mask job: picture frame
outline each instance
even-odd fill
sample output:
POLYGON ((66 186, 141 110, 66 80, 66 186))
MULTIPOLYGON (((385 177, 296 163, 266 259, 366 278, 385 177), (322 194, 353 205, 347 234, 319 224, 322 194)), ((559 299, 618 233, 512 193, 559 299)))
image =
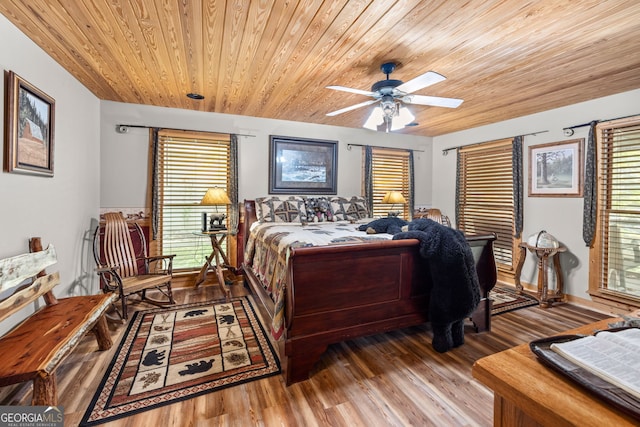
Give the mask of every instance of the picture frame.
POLYGON ((12 71, 5 71, 5 134, 4 171, 12 173, 20 173, 52 177, 54 173, 54 136, 55 100, 22 78, 12 71))
POLYGON ((529 196, 534 197, 583 197, 583 174, 584 164, 583 153, 584 139, 576 139, 572 140, 529 146, 529 196))
POLYGON ((337 141, 300 138, 270 135, 269 175, 269 194, 337 194, 337 141))

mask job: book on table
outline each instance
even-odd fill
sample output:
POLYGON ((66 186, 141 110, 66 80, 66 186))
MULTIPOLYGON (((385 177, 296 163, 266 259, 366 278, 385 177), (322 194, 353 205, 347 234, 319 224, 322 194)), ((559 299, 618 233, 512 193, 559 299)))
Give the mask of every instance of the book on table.
POLYGON ((617 331, 601 331, 592 336, 588 336, 570 341, 552 344, 550 348, 559 355, 608 382, 626 391, 640 400, 640 328, 630 328, 617 331))

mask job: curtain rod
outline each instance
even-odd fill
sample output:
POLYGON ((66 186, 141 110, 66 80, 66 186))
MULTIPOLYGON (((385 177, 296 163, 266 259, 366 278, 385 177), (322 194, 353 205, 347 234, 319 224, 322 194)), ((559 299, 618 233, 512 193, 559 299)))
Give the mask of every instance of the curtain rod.
POLYGON ((497 138, 485 141, 483 141, 471 144, 453 147, 447 148, 442 150, 442 156, 446 156, 450 150, 456 150, 460 148, 473 146, 486 143, 489 142, 497 141, 502 139, 513 138, 516 136, 534 136, 538 134, 543 133, 550 132, 547 130, 542 130, 544 131, 539 131, 526 134, 512 136, 510 137, 501 138, 497 138))
MULTIPOLYGON (((371 147, 380 148, 390 149, 403 150, 410 150, 418 152, 425 152, 425 150, 420 150, 403 148, 399 147, 391 147, 377 146, 373 146, 371 147)), ((366 145, 362 144, 358 144, 348 143, 346 148, 350 151, 352 146, 356 146, 363 147, 366 145)))
MULTIPOLYGON (((172 128, 157 126, 138 125, 122 124, 118 124, 116 127, 116 133, 127 133, 129 128, 154 128, 170 130, 178 131, 197 132, 214 132, 212 131, 207 131, 188 129, 172 128)), ((238 136, 254 137, 257 135, 245 134, 239 134, 235 133, 238 136)), ((234 133, 230 132, 220 132, 216 131, 213 133, 223 133, 234 134, 234 133)))
MULTIPOLYGON (((598 122, 605 122, 615 120, 623 119, 637 116, 639 114, 635 114, 631 115, 623 116, 620 117, 607 119, 605 120, 595 120, 598 122)), ((589 126, 591 122, 580 124, 567 127, 564 127, 563 130, 572 130, 577 128, 589 126)))

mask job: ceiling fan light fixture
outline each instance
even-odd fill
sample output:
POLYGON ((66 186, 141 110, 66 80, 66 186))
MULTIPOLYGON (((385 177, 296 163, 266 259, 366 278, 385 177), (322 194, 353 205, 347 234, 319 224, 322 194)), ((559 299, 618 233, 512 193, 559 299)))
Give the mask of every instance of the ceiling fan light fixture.
POLYGON ((381 124, 386 124, 386 131, 393 131, 401 129, 415 121, 415 117, 409 109, 399 103, 393 102, 383 105, 381 101, 381 104, 373 109, 363 126, 364 128, 376 131, 381 124))
POLYGON ((380 106, 376 106, 372 111, 366 122, 365 122, 363 126, 364 128, 376 131, 379 125, 384 124, 384 114, 380 106))
POLYGON ((391 95, 384 95, 381 100, 380 106, 385 118, 392 119, 396 114, 398 109, 398 105, 391 95))
POLYGON ((403 106, 401 106, 399 110, 398 117, 393 121, 397 121, 402 127, 407 126, 407 125, 415 120, 415 117, 407 107, 403 106))
POLYGON ((391 122, 391 125, 389 129, 391 131, 396 131, 404 128, 403 124, 402 126, 397 120, 391 122))

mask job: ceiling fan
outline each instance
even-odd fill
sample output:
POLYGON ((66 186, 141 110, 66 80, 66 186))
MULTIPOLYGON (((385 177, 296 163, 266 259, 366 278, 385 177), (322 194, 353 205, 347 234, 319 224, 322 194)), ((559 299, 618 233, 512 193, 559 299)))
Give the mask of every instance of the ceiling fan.
POLYGON ((348 92, 373 97, 373 99, 325 114, 329 116, 335 116, 359 108, 376 103, 381 103, 372 112, 370 116, 363 126, 369 129, 376 130, 379 125, 386 124, 386 131, 400 129, 413 123, 415 117, 402 103, 452 108, 457 108, 463 101, 462 99, 417 95, 412 95, 416 91, 446 79, 445 77, 433 71, 429 71, 405 83, 400 80, 389 79, 389 75, 396 69, 396 64, 391 62, 381 64, 381 71, 386 75, 386 79, 374 83, 370 91, 363 90, 340 86, 326 86, 330 89, 348 92))

